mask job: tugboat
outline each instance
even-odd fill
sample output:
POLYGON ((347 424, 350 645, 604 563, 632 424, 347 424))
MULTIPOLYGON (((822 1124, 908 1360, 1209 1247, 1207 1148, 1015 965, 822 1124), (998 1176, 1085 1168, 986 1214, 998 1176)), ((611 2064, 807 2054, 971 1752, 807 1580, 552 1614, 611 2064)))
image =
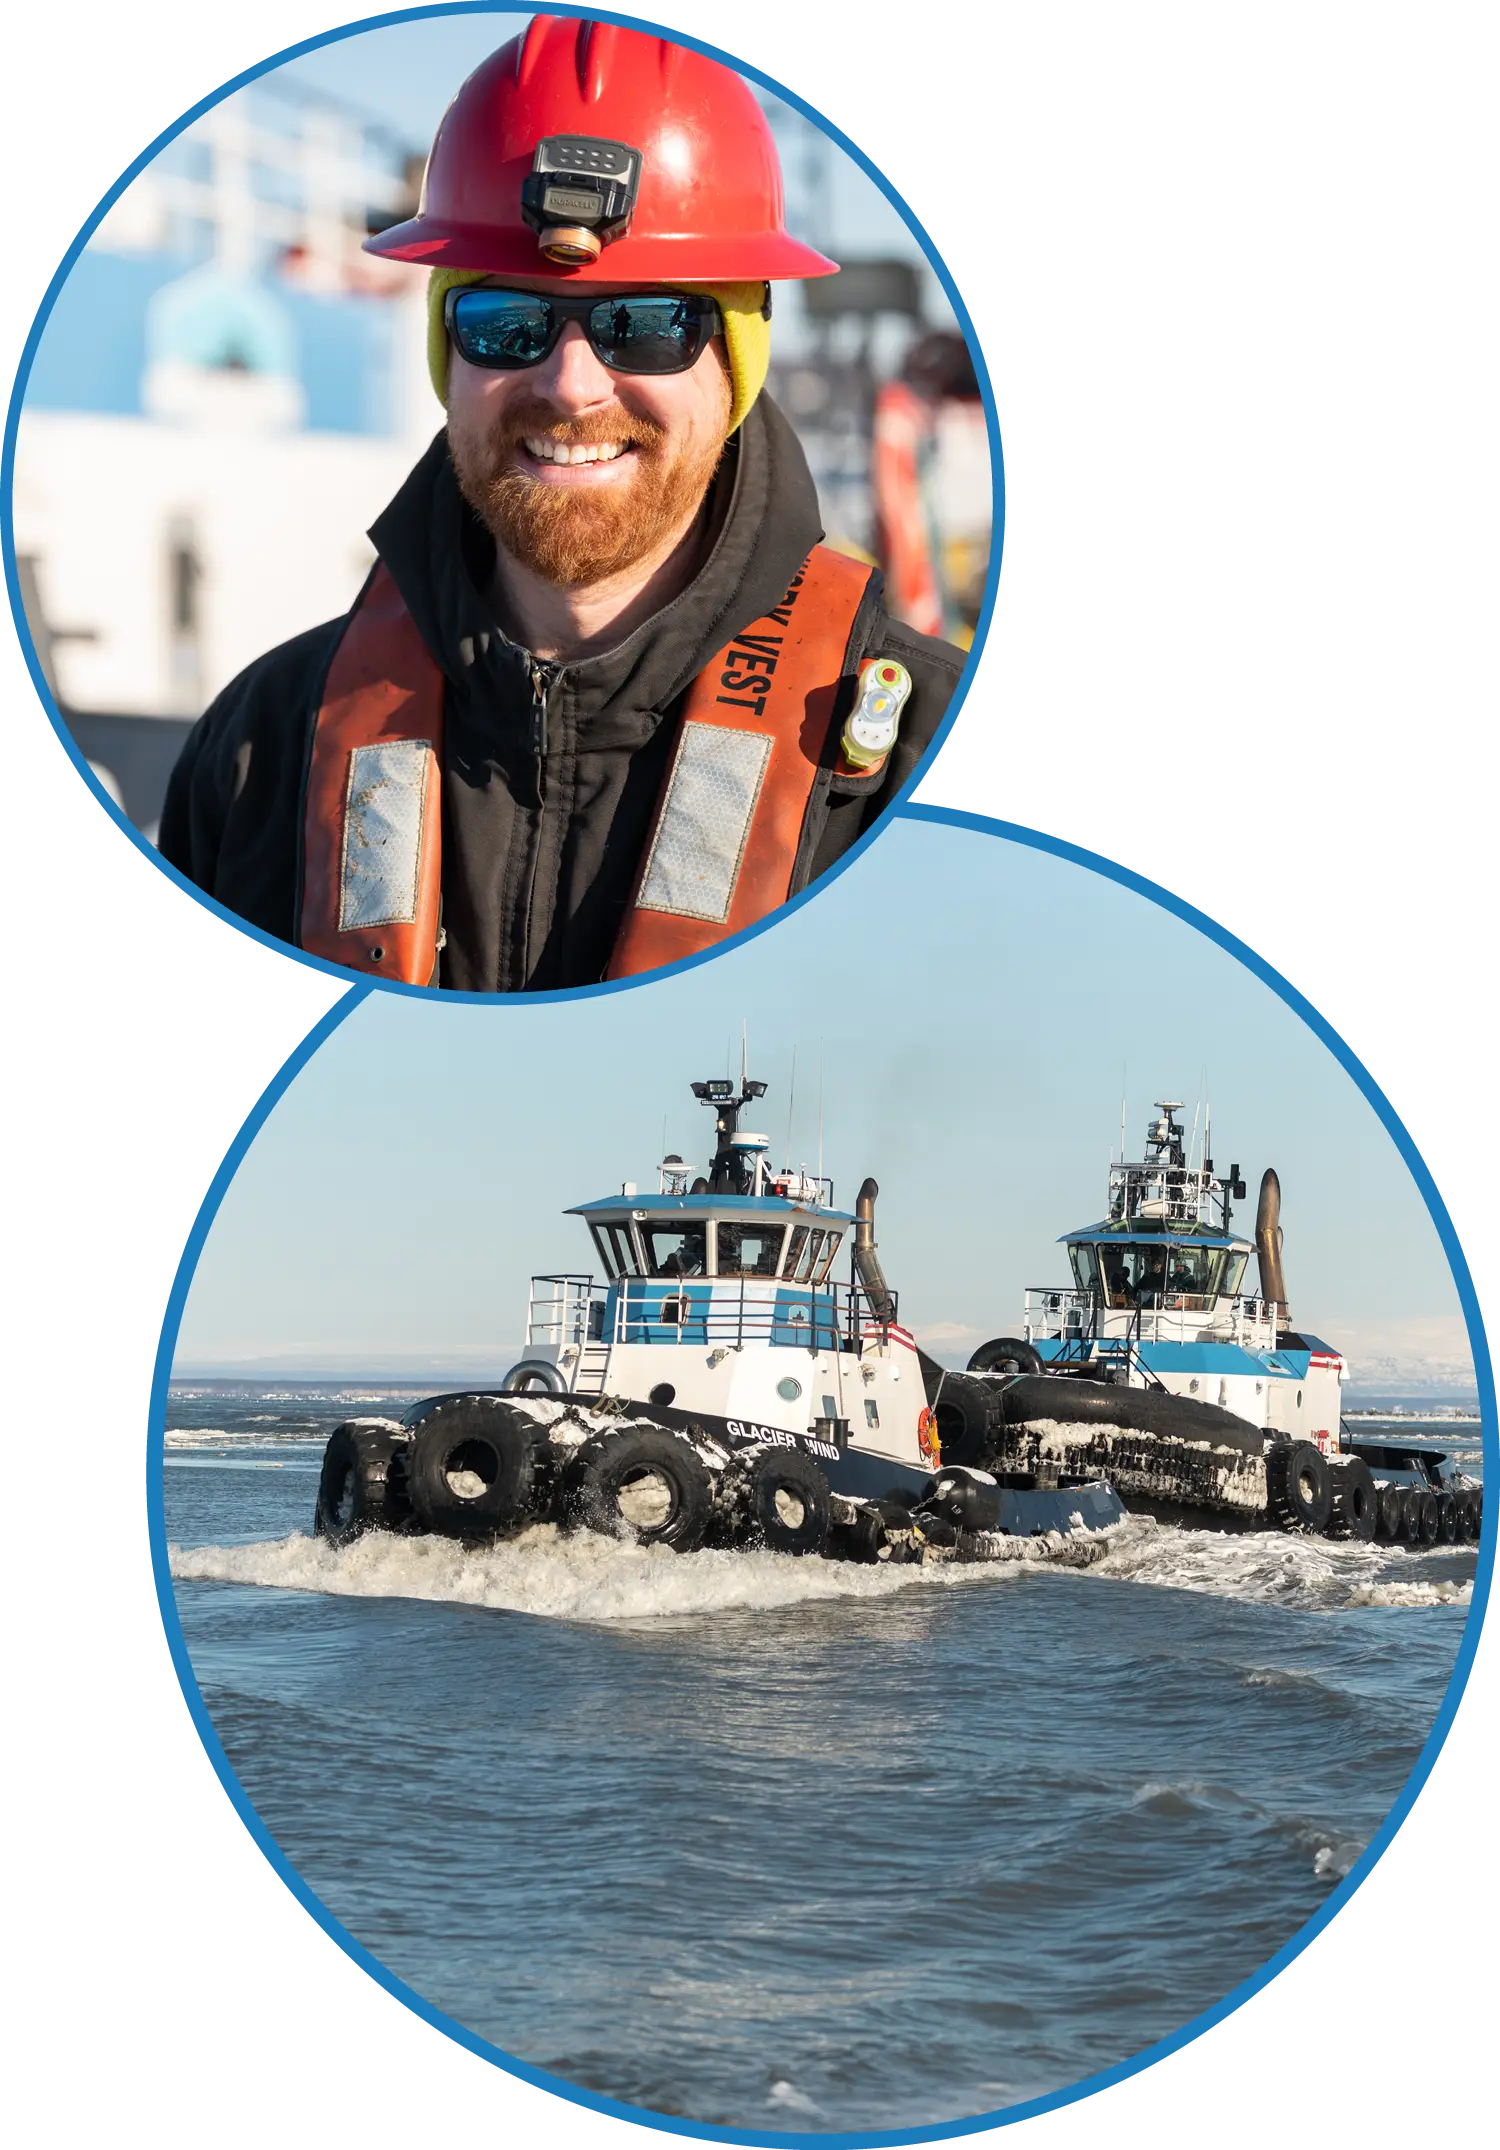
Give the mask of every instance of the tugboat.
MULTIPOLYGON (((964 1381, 986 1389, 984 1453, 998 1470, 1040 1467, 1045 1460, 1107 1477, 1129 1504, 1167 1517, 1426 1546, 1479 1540, 1483 1491, 1444 1454, 1402 1443, 1393 1432, 1353 1433, 1341 1418, 1342 1354, 1317 1336, 1293 1326, 1283 1277, 1279 1179, 1273 1169, 1262 1176, 1253 1244, 1233 1230, 1232 1203, 1246 1198, 1238 1164, 1216 1176, 1206 1121, 1200 1160, 1171 1100, 1157 1103, 1140 1162, 1111 1164, 1106 1217, 1065 1235, 1072 1285, 1027 1290, 1021 1337, 997 1337, 974 1352, 964 1381), (1250 1254, 1257 1256, 1259 1295, 1241 1295, 1250 1254)), ((974 1441, 967 1428, 943 1439, 950 1459, 974 1441)))
POLYGON ((603 1274, 536 1275, 530 1284, 525 1353, 497 1388, 425 1398, 397 1421, 357 1419, 336 1428, 324 1453, 313 1529, 339 1545, 377 1528, 494 1541, 545 1521, 687 1552, 712 1545, 887 1562, 1008 1557, 1016 1539, 1097 1537, 1125 1520, 1120 1497, 1098 1474, 1046 1456, 1016 1468, 941 1453, 946 1373, 916 1347, 881 1268, 874 1233, 875 1180, 865 1179, 852 1212, 835 1208, 832 1180, 799 1168, 772 1169, 767 1136, 741 1129, 740 1114, 767 1089, 742 1077, 692 1083, 693 1095, 715 1114, 717 1141, 707 1175, 697 1175, 676 1153, 662 1159, 656 1195, 642 1199, 633 1185, 567 1212, 585 1220, 603 1274), (846 1242, 850 1265, 846 1283, 832 1276, 846 1242))

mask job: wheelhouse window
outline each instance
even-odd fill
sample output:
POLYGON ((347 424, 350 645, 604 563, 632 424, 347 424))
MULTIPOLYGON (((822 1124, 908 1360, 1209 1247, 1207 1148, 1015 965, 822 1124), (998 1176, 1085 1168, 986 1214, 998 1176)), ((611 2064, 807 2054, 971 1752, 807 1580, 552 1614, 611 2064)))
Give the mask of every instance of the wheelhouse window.
POLYGON ((684 1277, 705 1275, 707 1267, 707 1238, 705 1225, 684 1226, 674 1221, 644 1222, 639 1228, 648 1266, 648 1274, 655 1277, 684 1277))
POLYGON ((810 1282, 822 1254, 825 1234, 820 1230, 801 1225, 792 1228, 783 1274, 787 1280, 805 1284, 810 1282))
POLYGON ((716 1265, 718 1276, 739 1275, 774 1277, 778 1272, 786 1230, 785 1226, 758 1223, 741 1225, 719 1221, 717 1225, 717 1250, 716 1265))
POLYGON ((1245 1252, 1231 1251, 1226 1255, 1223 1276, 1219 1289, 1223 1295, 1233 1297, 1238 1295, 1248 1257, 1245 1252))
POLYGON ((1217 1294, 1223 1267, 1223 1250, 1204 1246, 1175 1246, 1169 1251, 1167 1289, 1169 1296, 1180 1294, 1190 1298, 1209 1298, 1217 1294))
POLYGON ((1118 1308, 1171 1305, 1187 1300, 1210 1299, 1217 1293, 1223 1268, 1223 1250, 1210 1247, 1151 1242, 1138 1245, 1103 1244, 1097 1250, 1107 1305, 1118 1308))
POLYGON ((815 1272, 815 1280, 819 1286, 826 1283, 841 1241, 842 1233, 830 1232, 825 1235, 825 1244, 815 1272))
POLYGON ((1068 1250, 1071 1264, 1077 1285, 1080 1290, 1091 1294, 1098 1293, 1100 1280, 1098 1256, 1095 1247, 1088 1242, 1070 1243, 1068 1250))
POLYGON ((609 1282, 641 1273, 629 1227, 623 1224, 596 1223, 589 1226, 609 1282))

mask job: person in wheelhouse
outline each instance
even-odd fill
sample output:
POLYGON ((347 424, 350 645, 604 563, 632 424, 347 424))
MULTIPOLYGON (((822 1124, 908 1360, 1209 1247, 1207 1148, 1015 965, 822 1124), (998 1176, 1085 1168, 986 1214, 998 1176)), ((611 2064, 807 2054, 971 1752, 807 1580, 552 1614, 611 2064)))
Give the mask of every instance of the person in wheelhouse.
POLYGON ((933 737, 965 662, 960 651, 888 618, 876 570, 822 543, 816 490, 793 430, 765 393, 773 281, 835 274, 836 264, 784 230, 780 166, 768 122, 747 83, 702 53, 619 25, 540 16, 466 80, 438 128, 416 216, 369 239, 370 252, 429 268, 428 361, 447 423, 370 532, 378 560, 351 612, 263 655, 224 690, 190 734, 170 783, 159 836, 162 855, 228 908, 282 941, 380 978, 480 992, 559 989, 639 973, 710 948, 789 900, 835 863, 893 800, 933 737))

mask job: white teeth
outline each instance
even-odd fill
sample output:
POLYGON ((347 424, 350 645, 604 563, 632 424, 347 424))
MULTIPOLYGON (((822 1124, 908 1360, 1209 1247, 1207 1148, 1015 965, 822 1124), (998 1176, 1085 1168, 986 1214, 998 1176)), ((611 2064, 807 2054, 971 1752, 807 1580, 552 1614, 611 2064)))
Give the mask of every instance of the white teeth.
POLYGON ((621 444, 612 442, 595 445, 577 445, 570 448, 566 443, 527 437, 524 442, 527 451, 535 459, 555 462, 560 465, 576 465, 616 459, 621 452, 621 444))

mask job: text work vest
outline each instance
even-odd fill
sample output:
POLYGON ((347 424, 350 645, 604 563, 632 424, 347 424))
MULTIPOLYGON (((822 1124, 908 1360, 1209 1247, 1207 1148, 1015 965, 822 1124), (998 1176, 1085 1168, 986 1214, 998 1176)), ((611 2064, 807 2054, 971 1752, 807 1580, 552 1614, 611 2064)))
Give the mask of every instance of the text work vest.
MULTIPOLYGON (((691 684, 640 867, 605 975, 629 977, 701 952, 745 928, 788 899, 815 779, 828 760, 852 658, 850 641, 872 571, 864 564, 819 545, 776 607, 732 637, 691 684)), ((345 627, 331 664, 312 738, 303 818, 299 946, 329 961, 405 983, 436 985, 440 923, 444 680, 383 563, 378 565, 345 627)))

